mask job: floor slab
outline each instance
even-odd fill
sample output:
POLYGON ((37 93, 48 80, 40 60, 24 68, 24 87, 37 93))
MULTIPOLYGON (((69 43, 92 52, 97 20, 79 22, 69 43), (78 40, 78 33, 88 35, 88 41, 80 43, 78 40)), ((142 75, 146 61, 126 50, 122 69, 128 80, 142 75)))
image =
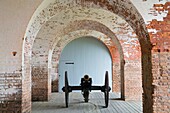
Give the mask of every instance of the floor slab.
POLYGON ((110 93, 109 105, 108 108, 104 108, 105 104, 104 99, 104 94, 100 92, 91 92, 90 95, 90 99, 88 103, 85 103, 82 94, 79 92, 73 92, 69 94, 69 107, 67 108, 65 108, 65 100, 64 93, 52 93, 50 101, 46 102, 33 102, 32 105, 32 113, 142 113, 142 102, 130 101, 124 101, 119 99, 119 95, 115 93, 110 93))

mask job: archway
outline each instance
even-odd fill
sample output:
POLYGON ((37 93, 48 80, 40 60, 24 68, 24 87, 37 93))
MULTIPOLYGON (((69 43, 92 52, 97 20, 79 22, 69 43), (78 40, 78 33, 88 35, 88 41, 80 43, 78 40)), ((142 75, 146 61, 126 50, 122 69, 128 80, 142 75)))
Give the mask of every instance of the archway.
POLYGON ((68 77, 70 81, 70 85, 76 85, 80 83, 80 78, 84 76, 83 75, 87 74, 91 77, 93 81, 92 80, 93 85, 98 85, 102 86, 104 83, 104 75, 106 71, 108 71, 110 80, 109 82, 111 89, 112 87, 112 60, 109 51, 105 45, 98 40, 92 37, 81 37, 79 38, 74 40, 65 46, 60 56, 59 65, 59 91, 61 91, 61 89, 64 85, 63 80, 64 82, 64 72, 67 71, 68 71, 68 77))
MULTIPOLYGON (((98 1, 99 2, 93 1, 88 1, 83 1, 83 3, 80 2, 82 1, 76 1, 76 4, 70 5, 73 3, 66 4, 72 6, 76 7, 73 5, 87 6, 88 8, 89 3, 92 4, 92 7, 101 7, 106 6, 106 10, 109 10, 119 15, 119 16, 124 18, 132 27, 136 33, 139 37, 140 45, 141 43, 142 57, 142 66, 143 70, 142 71, 144 76, 143 81, 146 82, 146 76, 150 78, 152 78, 151 69, 151 65, 149 65, 148 67, 147 62, 151 62, 150 57, 150 43, 147 31, 146 32, 145 26, 141 26, 143 22, 143 20, 135 8, 131 3, 130 0, 128 6, 126 6, 127 1, 123 2, 112 2, 104 1, 106 2, 98 1), (131 10, 128 10, 130 5, 131 8, 129 9, 134 9, 134 12, 136 13, 131 13, 131 10), (148 48, 144 49, 147 45, 148 48), (126 14, 124 13, 125 11, 126 13, 126 14), (129 17, 126 16, 129 15, 129 17), (117 10, 112 10, 115 9, 117 10)), ((29 66, 29 62, 31 50, 30 47, 32 47, 32 43, 34 40, 39 30, 42 26, 48 19, 56 14, 56 12, 54 11, 62 11, 60 10, 56 10, 56 8, 57 7, 53 7, 55 10, 45 10, 42 17, 37 17, 35 23, 33 23, 31 27, 28 27, 28 31, 26 34, 25 39, 26 37, 25 42, 23 54, 23 61, 24 70, 27 70, 29 66), (52 11, 49 13, 45 13, 49 11, 52 11), (40 22, 39 20, 40 18, 40 22)), ((151 83, 143 83, 144 89, 144 98, 148 98, 152 99, 152 90, 150 90, 151 86, 152 86, 151 83)), ((150 101, 148 106, 143 106, 146 107, 145 110, 150 110, 152 111, 152 102, 151 103, 150 101)), ((27 76, 29 80, 29 75, 30 75, 29 71, 26 74, 23 70, 23 76, 27 76)), ((26 99, 22 101, 25 103, 29 102, 29 98, 26 99)), ((28 92, 24 94, 26 94, 30 92, 28 91, 23 89, 24 92, 28 92)), ((147 100, 144 99, 144 103, 148 103, 147 100)), ((54 3, 55 5, 59 5, 58 3, 54 3)), ((24 84, 29 86, 29 81, 28 84, 24 84)), ((65 8, 65 7, 66 6, 62 7, 65 8)))
MULTIPOLYGON (((120 77, 123 72, 119 72, 120 70, 121 68, 119 64, 121 64, 124 68, 124 62, 120 63, 120 58, 124 58, 121 56, 123 52, 118 51, 118 46, 122 46, 120 44, 118 45, 115 44, 115 41, 114 41, 110 38, 104 34, 100 32, 92 30, 80 30, 72 32, 71 32, 61 38, 61 40, 56 40, 56 41, 52 50, 50 53, 50 56, 53 56, 49 58, 49 64, 51 68, 51 74, 52 80, 51 78, 52 86, 52 92, 58 92, 58 80, 59 76, 58 72, 59 62, 61 52, 66 45, 70 42, 80 37, 95 37, 99 40, 106 45, 110 52, 112 59, 112 69, 115 71, 112 74, 112 78, 114 82, 111 83, 113 84, 109 84, 113 87, 113 90, 111 91, 117 92, 121 92, 121 85, 120 81, 121 77, 120 77), (118 69, 119 71, 117 71, 118 69)), ((123 69, 122 67, 122 71, 123 69)))

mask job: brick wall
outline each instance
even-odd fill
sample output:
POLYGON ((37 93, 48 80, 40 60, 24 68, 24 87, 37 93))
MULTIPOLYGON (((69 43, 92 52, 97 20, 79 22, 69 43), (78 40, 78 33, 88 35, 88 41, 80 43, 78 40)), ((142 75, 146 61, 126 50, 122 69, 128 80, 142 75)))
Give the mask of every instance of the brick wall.
POLYGON ((141 61, 139 60, 140 61, 136 60, 128 60, 130 61, 126 61, 125 64, 125 97, 126 95, 125 99, 128 100, 142 100, 142 81, 141 66, 141 61))
MULTIPOLYGON (((6 111, 13 112, 21 112, 22 110, 22 74, 21 63, 20 54, 18 51, 14 51, 14 49, 12 52, 4 51, 6 50, 2 51, 0 50, 2 54, 0 56, 0 91, 0 113, 6 113, 6 111)), ((7 49, 6 45, 4 48, 7 49)), ((1 45, 0 49, 2 47, 1 45)))
POLYGON ((59 91, 58 86, 59 85, 58 82, 59 84, 58 77, 58 71, 59 57, 61 53, 61 48, 59 47, 56 48, 58 49, 54 49, 52 59, 52 67, 51 74, 51 78, 52 92, 58 92, 59 91))
POLYGON ((169 30, 170 23, 169 25, 170 19, 170 10, 169 5, 170 7, 170 2, 166 2, 165 4, 154 4, 150 14, 155 16, 156 18, 159 14, 166 13, 168 14, 163 18, 163 21, 162 21, 155 19, 154 19, 147 24, 147 28, 148 28, 151 41, 153 45, 152 52, 152 66, 153 80, 154 92, 153 96, 154 102, 154 112, 157 113, 161 112, 162 113, 169 113, 170 111, 170 86, 170 65, 170 28, 169 30))
POLYGON ((112 85, 113 89, 111 90, 114 92, 120 93, 121 89, 121 77, 120 72, 121 74, 120 69, 120 63, 117 63, 113 62, 113 70, 112 74, 113 72, 112 78, 112 82, 113 80, 112 85))
POLYGON ((159 113, 159 112, 166 113, 170 112, 170 100, 169 102, 170 98, 170 86, 169 88, 170 84, 170 53, 168 52, 160 52, 162 53, 157 52, 155 53, 153 53, 152 56, 153 70, 152 68, 153 77, 154 93, 154 112, 159 113))
POLYGON ((21 111, 22 95, 21 97, 22 93, 21 89, 22 89, 21 73, 0 73, 0 113, 6 113, 6 111, 11 112, 19 112, 21 111))
POLYGON ((51 68, 52 67, 48 66, 49 61, 48 57, 50 57, 49 50, 49 46, 48 48, 50 41, 48 40, 44 40, 38 37, 41 37, 41 35, 37 35, 37 37, 35 41, 34 42, 32 49, 31 66, 32 85, 32 100, 35 101, 47 101, 49 98, 51 91, 50 75, 49 73, 51 72, 51 68))
POLYGON ((45 67, 38 67, 34 66, 36 67, 32 67, 32 100, 35 101, 47 101, 49 97, 48 92, 49 88, 48 90, 48 71, 47 69, 49 68, 45 67))

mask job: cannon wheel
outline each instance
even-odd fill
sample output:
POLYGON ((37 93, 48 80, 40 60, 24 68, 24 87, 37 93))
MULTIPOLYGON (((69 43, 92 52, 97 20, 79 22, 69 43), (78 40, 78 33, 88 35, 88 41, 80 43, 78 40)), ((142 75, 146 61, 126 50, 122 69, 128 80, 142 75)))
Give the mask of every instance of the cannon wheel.
POLYGON ((65 99, 66 107, 68 107, 69 94, 69 87, 67 75, 67 71, 65 71, 65 99))
POLYGON ((105 78, 105 93, 104 91, 105 99, 105 107, 107 108, 108 107, 109 99, 109 84, 108 71, 106 71, 105 78))

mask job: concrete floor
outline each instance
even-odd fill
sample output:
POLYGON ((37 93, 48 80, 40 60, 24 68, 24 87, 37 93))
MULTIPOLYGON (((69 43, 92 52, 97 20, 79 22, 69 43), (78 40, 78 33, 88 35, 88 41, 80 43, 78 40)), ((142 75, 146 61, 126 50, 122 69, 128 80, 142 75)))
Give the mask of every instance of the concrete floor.
POLYGON ((123 101, 118 99, 119 95, 114 93, 110 93, 109 106, 108 108, 103 108, 104 105, 105 107, 104 97, 103 93, 99 92, 91 92, 90 95, 90 99, 88 103, 85 103, 81 94, 82 93, 76 92, 72 93, 70 93, 69 98, 69 107, 67 108, 65 108, 65 100, 64 93, 52 93, 50 101, 46 102, 33 102, 32 105, 32 113, 142 113, 142 102, 128 101, 123 101))

